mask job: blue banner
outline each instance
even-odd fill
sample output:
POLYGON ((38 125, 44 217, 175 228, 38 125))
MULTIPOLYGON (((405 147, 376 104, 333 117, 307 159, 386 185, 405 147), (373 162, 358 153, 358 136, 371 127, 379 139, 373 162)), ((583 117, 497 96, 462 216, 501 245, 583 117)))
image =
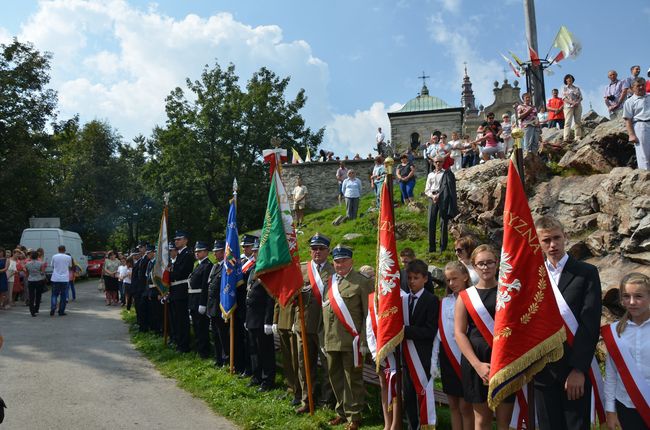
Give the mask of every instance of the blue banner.
POLYGON ((243 276, 241 267, 240 250, 236 217, 236 200, 233 199, 230 206, 226 232, 226 241, 224 258, 224 262, 221 281, 220 300, 220 305, 223 317, 226 321, 231 316, 237 304, 236 299, 236 288, 243 283, 243 276))

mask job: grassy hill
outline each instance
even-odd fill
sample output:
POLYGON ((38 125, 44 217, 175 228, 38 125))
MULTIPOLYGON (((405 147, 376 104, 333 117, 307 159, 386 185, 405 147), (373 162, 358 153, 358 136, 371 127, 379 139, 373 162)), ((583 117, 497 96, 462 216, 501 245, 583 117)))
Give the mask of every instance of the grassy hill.
MULTIPOLYGON (((365 265, 376 266, 377 230, 378 211, 368 212, 368 208, 374 207, 375 197, 373 193, 360 198, 359 214, 363 215, 355 220, 347 221, 337 226, 332 225, 332 221, 339 215, 345 215, 345 204, 317 212, 306 214, 305 219, 306 227, 300 228, 303 234, 299 234, 298 238, 301 261, 309 260, 309 239, 314 233, 318 232, 330 238, 332 248, 340 242, 353 248, 355 267, 365 265), (346 240, 342 238, 349 233, 358 233, 364 235, 352 240, 346 240)), ((413 248, 417 257, 442 268, 447 262, 456 259, 453 249, 453 239, 449 243, 445 252, 428 253, 428 217, 427 212, 428 200, 422 195, 426 179, 422 178, 417 183, 415 189, 416 200, 426 208, 420 213, 412 212, 400 204, 400 195, 399 188, 395 186, 394 201, 399 204, 395 209, 395 215, 397 243, 398 252, 407 247, 413 248)), ((439 234, 437 238, 439 244, 439 234)))

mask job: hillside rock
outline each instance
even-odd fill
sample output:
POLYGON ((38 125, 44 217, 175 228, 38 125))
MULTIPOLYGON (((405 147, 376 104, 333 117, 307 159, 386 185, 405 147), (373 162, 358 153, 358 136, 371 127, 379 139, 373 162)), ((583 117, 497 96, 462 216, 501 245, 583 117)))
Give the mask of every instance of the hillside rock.
POLYGON ((633 166, 635 157, 633 145, 628 142, 628 136, 622 118, 611 121, 605 121, 596 126, 592 132, 569 148, 558 164, 562 167, 572 169, 581 174, 607 173, 615 167, 633 166))

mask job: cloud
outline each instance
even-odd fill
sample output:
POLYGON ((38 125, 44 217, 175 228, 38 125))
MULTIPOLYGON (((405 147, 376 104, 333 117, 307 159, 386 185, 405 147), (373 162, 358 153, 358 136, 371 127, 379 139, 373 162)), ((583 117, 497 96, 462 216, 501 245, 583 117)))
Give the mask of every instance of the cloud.
POLYGON ((333 120, 327 126, 327 130, 323 147, 324 149, 333 151, 337 155, 355 154, 358 153, 363 156, 368 153, 372 153, 375 145, 375 137, 377 132, 377 128, 381 127, 386 136, 390 136, 390 124, 387 116, 387 112, 395 111, 403 106, 399 103, 394 103, 388 107, 382 102, 374 102, 368 110, 358 111, 351 115, 347 115, 335 114, 333 120))
POLYGON ((11 42, 11 35, 9 31, 2 27, 0 27, 0 44, 6 44, 11 42))
POLYGON ((60 0, 55 2, 40 2, 37 12, 22 26, 19 39, 33 42, 39 50, 53 52, 52 86, 58 90, 60 117, 65 118, 80 113, 84 121, 96 118, 107 118, 127 140, 140 133, 148 135, 155 124, 164 123, 164 99, 175 86, 184 87, 185 78, 198 79, 204 65, 214 65, 215 58, 222 67, 234 62, 242 86, 259 67, 266 66, 280 76, 291 76, 291 83, 286 96, 291 99, 301 87, 306 89, 308 101, 303 113, 311 127, 319 128, 333 119, 327 103, 328 65, 314 55, 309 44, 302 40, 284 41, 281 27, 270 25, 253 27, 237 21, 227 12, 204 18, 191 14, 179 19, 163 15, 152 5, 146 11, 132 6, 124 0, 97 2, 78 0, 60 0))
POLYGON ((467 62, 468 73, 473 84, 473 88, 478 104, 488 105, 493 102, 492 84, 499 75, 496 71, 503 69, 503 64, 493 59, 486 58, 479 54, 473 46, 478 46, 472 41, 479 37, 480 26, 476 25, 476 17, 463 18, 463 23, 459 25, 448 25, 440 12, 429 18, 429 32, 433 40, 446 49, 446 53, 452 60, 455 70, 455 76, 448 78, 449 88, 456 90, 464 75, 465 62, 467 62))
POLYGON ((440 0, 440 2, 445 10, 456 13, 460 10, 461 2, 461 0, 440 0))

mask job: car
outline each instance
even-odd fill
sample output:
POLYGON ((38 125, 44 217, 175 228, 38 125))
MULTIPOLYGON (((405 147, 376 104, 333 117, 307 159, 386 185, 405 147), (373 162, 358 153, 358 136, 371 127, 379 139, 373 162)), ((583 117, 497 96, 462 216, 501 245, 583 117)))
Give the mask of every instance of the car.
POLYGON ((104 251, 94 251, 89 254, 88 259, 88 265, 87 270, 88 276, 94 276, 101 277, 103 269, 105 259, 108 253, 104 251))

